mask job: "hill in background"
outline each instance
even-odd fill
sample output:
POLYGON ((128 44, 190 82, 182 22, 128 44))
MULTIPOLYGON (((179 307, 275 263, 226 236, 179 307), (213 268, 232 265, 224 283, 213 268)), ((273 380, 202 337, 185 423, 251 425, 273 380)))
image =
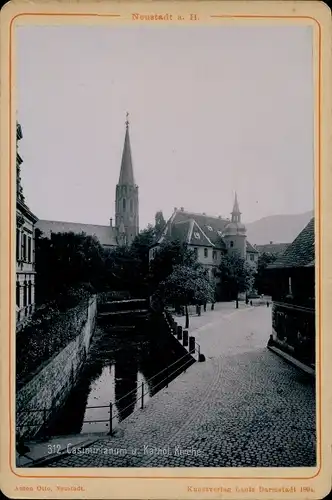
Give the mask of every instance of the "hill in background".
POLYGON ((260 245, 267 244, 271 242, 276 243, 291 243, 308 223, 313 216, 313 210, 302 214, 268 216, 256 221, 250 223, 246 223, 247 232, 247 236, 250 243, 260 245))

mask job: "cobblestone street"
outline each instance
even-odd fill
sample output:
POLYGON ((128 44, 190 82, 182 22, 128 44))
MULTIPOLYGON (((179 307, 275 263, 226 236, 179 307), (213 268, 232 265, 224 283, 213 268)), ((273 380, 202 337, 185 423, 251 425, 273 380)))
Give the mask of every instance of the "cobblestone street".
MULTIPOLYGON (((201 352, 207 357, 205 362, 195 364, 151 399, 143 410, 138 410, 117 427, 112 437, 99 438, 82 453, 76 453, 69 440, 65 445, 71 453, 48 465, 55 467, 207 467, 245 467, 312 466, 316 465, 315 448, 315 389, 313 380, 268 350, 266 346, 271 329, 271 309, 265 306, 249 307, 243 305, 237 310, 233 303, 217 305, 215 311, 208 311, 199 317, 191 316, 190 332, 201 345, 201 352)), ((184 318, 178 318, 179 324, 183 324, 184 318)))

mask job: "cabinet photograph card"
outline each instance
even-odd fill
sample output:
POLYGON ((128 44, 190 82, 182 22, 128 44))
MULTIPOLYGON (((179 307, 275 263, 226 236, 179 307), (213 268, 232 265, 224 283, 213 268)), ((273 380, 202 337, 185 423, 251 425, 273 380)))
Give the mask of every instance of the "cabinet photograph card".
POLYGON ((331 304, 331 172, 328 168, 329 124, 331 116, 331 14, 323 2, 161 2, 16 2, 6 4, 1 11, 1 141, 1 306, 2 330, 1 487, 9 498, 136 498, 322 499, 331 489, 331 438, 326 417, 331 409, 331 374, 329 369, 331 304))

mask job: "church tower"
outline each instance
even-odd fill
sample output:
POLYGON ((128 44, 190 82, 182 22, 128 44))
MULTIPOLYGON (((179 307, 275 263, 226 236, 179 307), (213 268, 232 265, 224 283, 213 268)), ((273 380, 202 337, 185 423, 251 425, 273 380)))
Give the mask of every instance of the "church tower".
POLYGON ((128 113, 127 113, 125 137, 119 181, 116 187, 115 220, 118 242, 121 245, 127 245, 131 244, 135 237, 139 232, 139 210, 138 187, 135 183, 133 170, 129 132, 129 128, 128 113))
POLYGON ((225 228, 223 237, 227 247, 229 253, 236 253, 242 258, 246 259, 246 229, 244 225, 241 221, 241 214, 237 197, 236 192, 234 202, 233 209, 231 213, 231 221, 225 228))

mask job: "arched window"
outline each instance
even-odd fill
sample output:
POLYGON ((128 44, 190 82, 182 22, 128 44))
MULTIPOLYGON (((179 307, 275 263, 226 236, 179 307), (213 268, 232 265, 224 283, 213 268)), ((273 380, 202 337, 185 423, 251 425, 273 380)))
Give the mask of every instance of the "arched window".
POLYGON ((230 246, 233 247, 234 247, 234 242, 232 241, 230 241, 230 246))
POLYGON ((127 210, 126 209, 126 200, 127 199, 123 198, 123 211, 127 210))

